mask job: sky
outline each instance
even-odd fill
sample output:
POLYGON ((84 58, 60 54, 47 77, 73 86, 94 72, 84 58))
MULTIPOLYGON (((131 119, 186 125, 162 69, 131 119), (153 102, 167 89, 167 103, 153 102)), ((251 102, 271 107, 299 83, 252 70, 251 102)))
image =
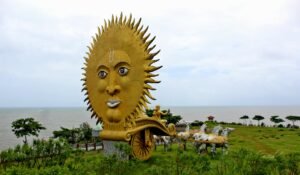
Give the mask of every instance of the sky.
POLYGON ((97 27, 103 25, 105 19, 110 19, 111 15, 132 14, 136 19, 142 17, 142 25, 148 25, 151 36, 156 36, 155 44, 161 51, 157 57, 161 60, 156 64, 164 67, 158 71, 160 84, 155 85, 156 90, 153 94, 157 100, 152 102, 153 105, 160 104, 164 106, 235 106, 278 105, 300 105, 300 1, 292 0, 190 0, 183 1, 169 0, 157 0, 147 1, 133 0, 129 1, 73 0, 51 0, 47 1, 33 0, 20 1, 16 0, 0 0, 0 107, 84 107, 81 77, 84 58, 88 46, 97 31, 97 27))

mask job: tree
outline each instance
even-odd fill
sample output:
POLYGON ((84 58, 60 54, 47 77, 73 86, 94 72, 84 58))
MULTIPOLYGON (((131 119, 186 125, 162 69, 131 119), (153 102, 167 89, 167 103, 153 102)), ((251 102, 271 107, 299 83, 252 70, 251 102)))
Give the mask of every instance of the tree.
POLYGON ((53 131, 54 138, 65 138, 68 142, 69 143, 73 144, 77 142, 79 140, 80 130, 79 128, 68 129, 68 128, 61 127, 61 130, 55 131, 53 131))
MULTIPOLYGON (((183 118, 179 115, 173 115, 173 114, 169 112, 165 115, 162 115, 161 118, 167 120, 167 123, 173 123, 175 126, 176 124, 177 123, 183 118)), ((167 112, 165 109, 163 112, 167 112)))
POLYGON ((286 119, 292 121, 293 125, 294 128, 295 126, 295 124, 293 124, 297 121, 300 121, 300 116, 287 116, 286 119))
POLYGON ((41 125, 43 124, 41 124, 33 119, 34 118, 21 118, 23 119, 19 119, 12 122, 12 130, 18 139, 20 137, 25 137, 24 144, 27 144, 27 136, 33 135, 34 136, 38 137, 38 135, 41 130, 45 130, 46 128, 41 125))
POLYGON ((83 122, 85 123, 80 124, 80 130, 82 134, 82 140, 86 141, 84 142, 87 143, 92 139, 92 129, 88 123, 87 122, 83 122))
MULTIPOLYGON (((163 119, 167 120, 167 123, 171 123, 175 124, 179 122, 182 118, 180 115, 174 115, 168 111, 166 110, 161 111, 164 113, 168 113, 165 115, 161 115, 161 119, 163 119)), ((146 115, 150 117, 154 116, 153 115, 154 110, 152 109, 147 109, 146 111, 146 115)))
POLYGON ((192 126, 202 126, 203 122, 198 120, 196 120, 192 122, 191 125, 192 126))
POLYGON ((146 114, 148 117, 152 117, 153 115, 154 110, 152 109, 146 109, 146 114))
MULTIPOLYGON (((242 120, 248 120, 249 118, 249 116, 245 115, 239 118, 242 120)), ((245 125, 245 122, 244 123, 245 125)))
POLYGON ((264 117, 260 115, 256 115, 251 119, 256 120, 258 121, 258 127, 259 125, 259 121, 265 119, 264 118, 264 117))
POLYGON ((280 118, 278 117, 280 116, 271 116, 270 121, 274 123, 275 123, 275 125, 276 127, 276 124, 281 123, 285 121, 284 120, 280 118))

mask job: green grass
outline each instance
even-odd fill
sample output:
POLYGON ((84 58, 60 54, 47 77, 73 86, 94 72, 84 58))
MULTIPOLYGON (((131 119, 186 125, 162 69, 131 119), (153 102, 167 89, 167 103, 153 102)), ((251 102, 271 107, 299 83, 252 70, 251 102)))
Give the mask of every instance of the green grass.
POLYGON ((229 135, 230 150, 237 150, 241 148, 246 148, 250 150, 257 151, 261 152, 265 154, 274 154, 278 152, 285 153, 300 152, 300 129, 278 128, 261 127, 247 126, 243 126, 236 125, 232 126, 228 126, 236 129, 229 135))
POLYGON ((37 167, 28 167, 21 165, 10 166, 5 169, 0 167, 0 175, 5 174, 53 174, 92 174, 97 174, 101 175, 112 174, 128 174, 141 175, 145 174, 152 175, 160 174, 171 175, 175 174, 182 175, 188 174, 191 175, 195 174, 222 175, 251 175, 270 174, 274 175, 289 174, 300 174, 300 129, 275 128, 255 127, 251 127, 236 125, 228 125, 222 127, 231 127, 236 129, 229 135, 229 141, 230 145, 228 154, 222 155, 221 149, 217 149, 217 153, 214 157, 210 154, 198 155, 192 143, 188 143, 186 151, 180 150, 177 143, 172 144, 171 150, 167 152, 164 151, 163 146, 157 146, 150 159, 146 161, 130 160, 119 160, 113 156, 104 157, 102 151, 80 152, 77 154, 71 154, 64 163, 60 165, 37 167))

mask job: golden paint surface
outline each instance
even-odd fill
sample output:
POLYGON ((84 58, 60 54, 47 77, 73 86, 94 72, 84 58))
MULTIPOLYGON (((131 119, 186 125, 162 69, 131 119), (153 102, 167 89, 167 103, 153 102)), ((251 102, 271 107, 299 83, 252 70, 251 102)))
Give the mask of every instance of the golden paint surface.
POLYGON ((163 120, 159 120, 162 113, 158 106, 155 117, 147 117, 144 110, 147 109, 148 98, 155 100, 150 93, 150 90, 155 90, 149 83, 160 83, 153 78, 159 74, 152 74, 163 66, 152 66, 157 60, 153 59, 159 52, 151 52, 156 47, 151 45, 155 38, 150 39, 147 33, 148 27, 144 28, 140 26, 141 18, 136 22, 130 15, 128 19, 121 14, 120 17, 113 17, 109 21, 104 24, 93 39, 85 60, 83 84, 83 90, 86 96, 85 100, 88 105, 88 110, 92 112, 92 117, 96 117, 99 122, 103 122, 104 126, 99 136, 105 140, 121 140, 130 142, 133 150, 134 156, 142 160, 148 159, 151 155, 151 150, 153 146, 153 134, 171 135, 175 135, 175 126, 171 124, 167 126, 163 120))
POLYGON ((144 76, 144 70, 139 68, 139 62, 136 56, 132 54, 122 50, 117 50, 114 48, 110 48, 109 51, 103 51, 103 55, 97 53, 102 51, 100 50, 96 51, 96 56, 97 55, 101 55, 94 63, 98 66, 91 67, 87 75, 91 77, 91 81, 87 81, 88 85, 93 85, 96 87, 90 91, 92 104, 95 103, 94 109, 97 114, 103 117, 103 122, 108 123, 115 123, 124 122, 125 118, 130 115, 131 112, 134 111, 139 102, 140 97, 143 92, 144 76), (99 73, 104 71, 106 75, 104 78, 100 78, 99 73), (119 103, 115 107, 113 102, 114 102, 119 103), (110 101, 111 102, 112 107, 110 107, 110 101))
POLYGON ((122 14, 119 19, 114 17, 103 26, 101 31, 100 28, 89 49, 88 57, 86 58, 86 62, 84 83, 84 88, 87 92, 87 98, 90 109, 99 120, 103 122, 105 129, 126 130, 126 128, 134 127, 135 123, 135 119, 143 116, 142 114, 147 106, 148 98, 154 99, 151 95, 149 91, 154 89, 147 83, 160 83, 151 78, 158 75, 150 73, 162 67, 151 66, 158 60, 153 60, 154 56, 160 51, 151 54, 151 50, 156 46, 150 47, 155 37, 149 40, 149 35, 146 34, 148 27, 143 30, 143 26, 140 26, 141 18, 136 24, 130 15, 129 20, 123 19, 122 14))

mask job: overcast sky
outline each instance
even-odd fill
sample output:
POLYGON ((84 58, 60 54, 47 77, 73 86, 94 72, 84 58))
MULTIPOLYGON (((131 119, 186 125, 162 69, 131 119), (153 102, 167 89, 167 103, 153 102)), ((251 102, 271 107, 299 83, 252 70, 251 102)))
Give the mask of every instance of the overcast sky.
POLYGON ((84 106, 81 77, 83 60, 92 36, 96 33, 98 26, 103 25, 105 19, 110 18, 112 14, 119 15, 122 11, 125 16, 131 14, 136 18, 142 17, 142 23, 149 26, 149 32, 156 37, 155 43, 162 52, 157 56, 161 60, 158 65, 164 66, 159 72, 162 83, 155 86, 158 90, 152 94, 158 99, 151 103, 167 106, 195 106, 202 105, 206 106, 233 105, 300 105, 300 2, 296 0, 207 0, 184 1, 162 0, 142 1, 138 0, 124 1, 101 1, 51 0, 47 1, 33 0, 20 1, 10 0, 0 0, 0 107, 49 107, 84 106))

